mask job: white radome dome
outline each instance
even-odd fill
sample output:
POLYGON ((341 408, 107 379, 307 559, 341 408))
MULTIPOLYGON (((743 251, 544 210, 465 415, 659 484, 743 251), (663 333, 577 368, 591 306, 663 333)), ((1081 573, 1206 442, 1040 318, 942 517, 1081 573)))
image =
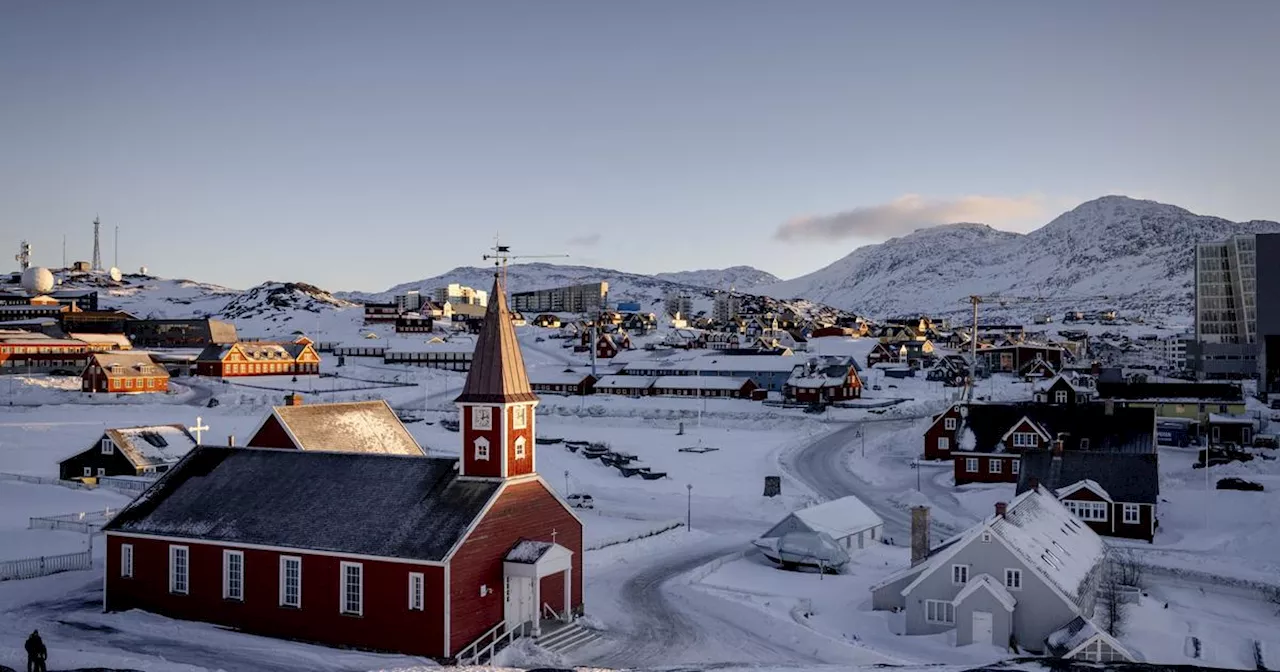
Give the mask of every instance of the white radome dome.
POLYGON ((122 278, 122 273, 117 267, 113 267, 108 270, 108 275, 112 281, 119 282, 122 278))
POLYGON ((139 274, 144 276, 148 275, 148 269, 146 266, 142 266, 141 268, 140 266, 139 274))
POLYGON ((54 279, 53 275, 47 268, 41 267, 32 267, 23 271, 21 278, 21 286, 28 292, 36 295, 45 294, 52 290, 54 286, 54 279))

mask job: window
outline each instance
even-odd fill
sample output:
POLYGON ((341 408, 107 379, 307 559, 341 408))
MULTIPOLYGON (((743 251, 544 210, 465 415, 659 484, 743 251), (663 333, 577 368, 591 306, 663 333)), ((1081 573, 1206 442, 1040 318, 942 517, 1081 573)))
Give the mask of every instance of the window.
POLYGON ((1013 460, 1011 463, 1011 475, 1020 475, 1020 460, 1013 460))
POLYGON ((1137 524, 1141 522, 1140 507, 1138 504, 1129 504, 1127 503, 1123 505, 1123 522, 1127 524, 1137 524))
POLYGON ((937 440, 937 450, 945 452, 945 451, 949 451, 949 438, 945 437, 939 437, 937 440))
POLYGON ((1005 569, 1005 588, 1012 590, 1020 590, 1022 587, 1022 570, 1018 569, 1005 569))
POLYGON ((92 477, 93 473, 91 467, 84 467, 83 470, 83 476, 86 477, 92 477))
POLYGON ((518 437, 515 442, 514 451, 515 449, 515 460, 523 460, 526 456, 526 439, 523 437, 518 437))
POLYGON ((475 451, 475 461, 489 461, 489 444, 488 440, 482 437, 476 439, 474 443, 475 451))
POLYGON ((106 475, 106 472, 105 468, 99 467, 96 474, 98 477, 102 477, 106 475))
POLYGON ((1108 520, 1107 510, 1109 505, 1105 502, 1095 502, 1067 500, 1064 503, 1070 512, 1082 521, 1103 522, 1108 520))
POLYGON ((301 557, 283 556, 280 559, 280 589, 279 602, 281 606, 299 608, 300 604, 301 570, 301 557))
POLYGON ((1063 404, 1067 403, 1068 399, 1068 392, 1064 390, 1059 390, 1055 392, 1055 402, 1059 404, 1063 404))
POLYGON ((1088 450, 1090 446, 1090 439, 1086 438, 1081 438, 1079 442, 1079 450, 1088 450))
POLYGON ((952 576, 953 584, 958 585, 962 585, 967 583, 969 576, 969 565, 952 565, 952 576))
POLYGON ((967 472, 974 473, 978 471, 978 458, 966 458, 965 463, 965 469, 967 472))
POLYGON ((518 405, 513 408, 513 429, 524 429, 527 425, 527 406, 522 405, 518 405))
POLYGON ((996 459, 989 459, 989 473, 994 474, 999 474, 1003 473, 1003 466, 1004 460, 996 458, 996 459))
POLYGON ((420 573, 409 573, 408 603, 408 608, 412 611, 424 611, 424 574, 420 573))
POLYGON ((986 532, 984 531, 981 535, 981 539, 982 543, 990 543, 992 540, 992 536, 990 532, 986 532))
POLYGON ((135 386, 133 385, 134 381, 132 378, 126 378, 125 381, 125 386, 127 389, 131 389, 135 386))
POLYGON ((223 550, 223 598, 230 600, 244 600, 244 556, 242 551, 223 550))
POLYGON ((171 593, 184 595, 189 593, 189 547, 172 545, 169 548, 170 563, 169 568, 169 589, 171 593))
POLYGON ((948 601, 938 600, 925 600, 926 616, 926 621, 931 623, 946 624, 954 624, 954 607, 952 603, 948 601))
POLYGON ((472 428, 478 430, 488 430, 492 429, 492 409, 489 407, 478 406, 472 408, 472 428))
POLYGON ((101 441, 101 453, 105 455, 109 455, 114 453, 114 445, 113 441, 109 438, 104 437, 101 441))
POLYGON ((121 544, 121 555, 120 576, 124 578, 130 578, 134 577, 133 548, 132 544, 121 544))
POLYGON ((363 612, 363 567, 361 563, 341 562, 342 590, 340 600, 340 611, 344 614, 360 616, 363 612))
POLYGON ((1032 432, 1017 432, 1012 435, 1014 447, 1023 448, 1034 448, 1038 446, 1038 435, 1032 432))
POLYGON ((944 426, 945 430, 950 431, 954 431, 957 427, 957 419, 953 417, 947 417, 944 421, 944 426))

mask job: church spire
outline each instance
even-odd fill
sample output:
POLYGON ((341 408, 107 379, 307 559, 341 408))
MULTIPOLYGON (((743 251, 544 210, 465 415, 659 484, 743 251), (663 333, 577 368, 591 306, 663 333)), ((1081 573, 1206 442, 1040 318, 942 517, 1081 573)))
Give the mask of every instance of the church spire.
POLYGON ((505 288, 498 273, 496 272, 482 328, 477 340, 470 369, 457 403, 509 403, 537 401, 538 397, 532 391, 505 297, 505 288))

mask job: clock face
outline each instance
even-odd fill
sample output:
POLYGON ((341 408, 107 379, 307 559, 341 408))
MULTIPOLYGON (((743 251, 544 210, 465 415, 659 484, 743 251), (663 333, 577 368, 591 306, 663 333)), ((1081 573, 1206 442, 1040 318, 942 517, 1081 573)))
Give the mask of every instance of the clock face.
POLYGON ((476 429, 486 430, 491 429, 492 415, 492 409, 488 407, 475 407, 473 410, 473 428, 476 429))

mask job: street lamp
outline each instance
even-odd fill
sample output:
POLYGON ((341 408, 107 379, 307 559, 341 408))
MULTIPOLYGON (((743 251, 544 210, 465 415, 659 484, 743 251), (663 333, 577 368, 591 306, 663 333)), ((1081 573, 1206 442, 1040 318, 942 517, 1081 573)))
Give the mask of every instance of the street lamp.
POLYGON ((686 527, 687 531, 691 531, 691 493, 693 488, 692 484, 687 484, 687 496, 688 494, 687 503, 687 520, 686 527))

